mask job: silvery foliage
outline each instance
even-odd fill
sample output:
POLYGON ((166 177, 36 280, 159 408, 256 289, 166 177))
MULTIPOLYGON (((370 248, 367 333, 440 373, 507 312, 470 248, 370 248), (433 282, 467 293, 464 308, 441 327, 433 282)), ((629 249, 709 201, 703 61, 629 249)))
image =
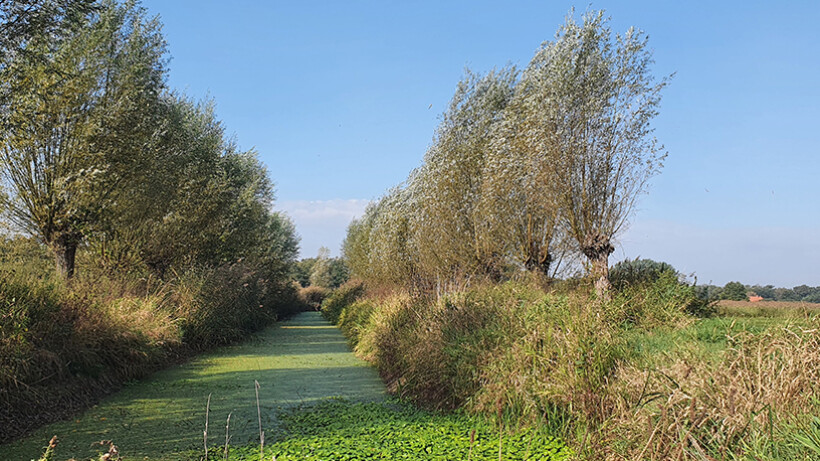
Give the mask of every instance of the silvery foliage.
POLYGON ((447 278, 453 275, 463 276, 481 272, 493 266, 495 255, 501 254, 494 248, 494 243, 483 237, 488 220, 481 215, 483 210, 479 207, 484 179, 484 166, 494 127, 512 95, 517 73, 513 67, 494 71, 483 76, 467 71, 465 78, 460 82, 448 109, 444 114, 433 143, 426 154, 423 165, 418 171, 409 190, 413 193, 418 206, 412 215, 414 222, 414 247, 418 249, 420 268, 426 277, 447 278))
POLYGON ((610 239, 622 228, 630 214, 639 195, 646 191, 649 179, 659 172, 666 154, 652 133, 650 122, 657 114, 661 90, 666 86, 668 78, 657 83, 648 70, 653 60, 644 34, 631 27, 624 35, 616 35, 614 40, 602 12, 585 14, 580 25, 570 17, 558 33, 554 42, 544 44, 532 60, 523 80, 540 96, 535 98, 542 123, 549 126, 541 135, 556 186, 556 198, 566 227, 580 244, 591 234, 610 239))
POLYGON ((0 109, 0 159, 7 217, 22 230, 36 235, 47 243, 64 237, 83 234, 115 201, 117 187, 135 171, 144 170, 150 158, 149 147, 156 143, 156 134, 152 128, 158 92, 164 87, 165 69, 165 46, 158 21, 147 19, 143 10, 130 4, 123 6, 105 2, 105 6, 88 24, 59 39, 45 32, 26 41, 26 53, 20 53, 2 69, 3 94, 10 96, 3 99, 0 109))
POLYGON ((383 282, 404 283, 428 280, 442 281, 488 275, 513 268, 535 270, 554 275, 562 260, 583 253, 592 259, 594 265, 606 264, 610 242, 626 222, 638 196, 646 190, 648 179, 659 172, 665 155, 649 127, 668 79, 656 83, 648 70, 653 61, 644 35, 633 29, 614 37, 602 12, 585 14, 580 25, 570 16, 551 42, 544 42, 520 77, 512 67, 480 76, 468 71, 458 87, 421 166, 404 182, 367 210, 366 216, 351 225, 345 252, 355 275, 383 282))

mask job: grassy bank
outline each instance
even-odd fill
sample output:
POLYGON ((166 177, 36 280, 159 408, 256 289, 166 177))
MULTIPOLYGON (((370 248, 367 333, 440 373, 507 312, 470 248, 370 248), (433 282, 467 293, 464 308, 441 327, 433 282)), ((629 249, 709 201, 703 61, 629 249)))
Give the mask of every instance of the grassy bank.
POLYGON ((280 413, 296 406, 314 404, 328 397, 337 396, 353 401, 374 401, 384 398, 384 388, 375 371, 351 353, 342 335, 314 312, 305 312, 267 329, 239 344, 227 346, 195 358, 188 363, 159 372, 147 379, 129 383, 121 390, 79 416, 40 428, 26 438, 0 447, 0 460, 33 460, 42 453, 41 447, 55 434, 59 440, 54 460, 95 458, 101 447, 93 443, 110 439, 127 459, 162 461, 189 459, 198 460, 202 453, 206 408, 210 396, 210 412, 209 447, 224 445, 226 418, 231 415, 231 446, 259 445, 258 417, 271 444, 281 431, 280 413), (260 418, 257 412, 255 382, 259 383, 260 418))
POLYGON ((41 425, 68 416, 97 402, 100 398, 127 383, 204 350, 243 338, 298 307, 294 291, 289 286, 267 282, 248 266, 238 263, 212 268, 192 268, 161 280, 151 276, 138 276, 93 269, 94 265, 67 283, 55 276, 49 255, 33 241, 25 248, 18 242, 11 248, 4 248, 0 268, 0 442, 6 442, 22 435, 41 425))
POLYGON ((375 364, 392 392, 432 408, 458 408, 528 427, 544 428, 567 439, 582 459, 771 459, 814 460, 820 452, 810 444, 820 433, 811 419, 819 414, 820 321, 814 312, 797 312, 792 315, 742 315, 714 311, 696 300, 693 288, 679 282, 672 273, 654 280, 621 287, 609 302, 601 302, 582 288, 552 286, 548 290, 524 283, 510 282, 467 289, 431 299, 398 292, 362 295, 352 301, 338 302, 359 288, 349 285, 323 303, 327 317, 336 318, 360 356, 375 364))

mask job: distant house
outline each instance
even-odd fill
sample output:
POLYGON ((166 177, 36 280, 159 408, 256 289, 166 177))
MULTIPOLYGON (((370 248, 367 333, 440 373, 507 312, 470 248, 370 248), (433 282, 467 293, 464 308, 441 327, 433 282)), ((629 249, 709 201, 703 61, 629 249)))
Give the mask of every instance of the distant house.
POLYGON ((750 302, 759 302, 763 300, 763 297, 755 295, 756 296, 749 296, 749 298, 748 298, 750 302))

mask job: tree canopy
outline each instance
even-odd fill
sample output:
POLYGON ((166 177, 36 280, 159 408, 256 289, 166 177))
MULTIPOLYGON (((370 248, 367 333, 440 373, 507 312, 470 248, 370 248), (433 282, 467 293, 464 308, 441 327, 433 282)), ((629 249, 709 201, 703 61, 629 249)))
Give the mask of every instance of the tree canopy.
POLYGON ((587 258, 599 297, 606 297, 609 288, 608 263, 615 237, 627 221, 639 196, 647 190, 649 178, 659 173, 666 154, 652 134, 651 120, 655 117, 667 79, 656 81, 651 72, 652 57, 644 34, 631 28, 623 35, 613 34, 603 12, 590 12, 577 23, 570 14, 553 41, 545 42, 522 72, 510 67, 480 75, 467 71, 445 113, 421 167, 411 173, 407 180, 368 208, 363 218, 351 224, 343 250, 355 276, 383 283, 400 283, 424 289, 440 288, 477 278, 497 280, 524 271, 552 277, 580 254, 587 258))
POLYGON ((0 70, 2 100, 0 115, 0 174, 2 178, 2 210, 4 219, 14 224, 16 231, 33 235, 52 250, 59 274, 68 279, 73 275, 77 248, 87 248, 98 263, 116 270, 150 271, 163 277, 169 269, 198 265, 213 267, 241 262, 257 269, 264 280, 286 280, 299 249, 293 225, 286 216, 273 212, 273 186, 265 167, 260 163, 254 151, 244 151, 230 141, 210 102, 198 102, 172 91, 166 84, 167 49, 158 19, 149 17, 137 1, 56 1, 3 3, 0 7, 5 29, 19 31, 19 37, 2 44, 7 52, 0 70))

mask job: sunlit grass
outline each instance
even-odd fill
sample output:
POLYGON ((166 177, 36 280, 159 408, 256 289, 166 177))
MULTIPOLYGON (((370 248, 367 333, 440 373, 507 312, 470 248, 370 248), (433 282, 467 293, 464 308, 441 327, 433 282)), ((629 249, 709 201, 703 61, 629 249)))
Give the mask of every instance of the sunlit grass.
POLYGON ((254 380, 260 382, 260 400, 263 422, 266 427, 276 427, 278 412, 296 405, 314 403, 331 396, 341 396, 353 400, 378 400, 384 397, 384 387, 375 371, 351 353, 342 335, 333 327, 323 329, 320 314, 313 312, 303 314, 279 326, 266 330, 244 344, 226 347, 176 368, 166 370, 145 381, 130 383, 120 392, 76 418, 44 427, 25 439, 8 445, 0 446, 0 460, 29 460, 41 455, 44 444, 56 433, 60 439, 56 459, 63 460, 73 457, 80 460, 96 457, 99 447, 90 444, 103 440, 113 440, 129 460, 177 460, 180 453, 202 446, 206 399, 211 395, 211 422, 221 421, 223 430, 228 413, 232 413, 232 440, 239 445, 258 440, 254 380), (301 326, 314 328, 282 328, 301 326))

